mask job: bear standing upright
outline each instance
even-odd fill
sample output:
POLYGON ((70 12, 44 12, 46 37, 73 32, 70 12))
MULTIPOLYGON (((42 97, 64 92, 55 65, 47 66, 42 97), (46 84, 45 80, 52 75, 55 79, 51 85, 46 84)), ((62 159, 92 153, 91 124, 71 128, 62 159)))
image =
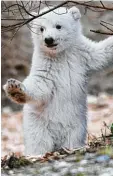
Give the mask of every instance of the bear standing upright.
MULTIPOLYGON (((66 147, 70 149, 80 147, 85 145, 85 143, 87 132, 87 95, 88 75, 92 72, 100 69, 113 62, 113 36, 99 42, 94 42, 85 37, 82 33, 80 18, 81 16, 79 11, 75 6, 67 10, 64 6, 59 8, 31 21, 32 29, 32 35, 34 46, 34 52, 33 54, 31 70, 29 75, 22 83, 14 79, 9 79, 4 86, 4 90, 10 99, 17 103, 24 104, 23 115, 24 113, 23 121, 25 145, 25 151, 27 155, 30 154, 35 155, 56 150, 62 147, 66 147)), ((49 8, 44 8, 40 13, 47 11, 49 8)), ((34 12, 33 15, 37 15, 34 12)))

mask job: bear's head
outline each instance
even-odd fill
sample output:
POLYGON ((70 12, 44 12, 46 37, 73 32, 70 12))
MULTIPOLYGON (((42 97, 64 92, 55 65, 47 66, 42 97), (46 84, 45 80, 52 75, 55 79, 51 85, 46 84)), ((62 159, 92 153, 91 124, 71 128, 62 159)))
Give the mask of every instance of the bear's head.
MULTIPOLYGON (((80 17, 81 17, 79 10, 75 7, 68 9, 64 7, 60 7, 60 8, 54 10, 44 15, 37 18, 32 21, 31 26, 32 36, 35 48, 36 47, 40 47, 40 50, 41 48, 43 52, 55 55, 58 53, 62 52, 68 48, 72 47, 74 44, 76 37, 77 39, 81 31, 80 17)), ((40 11, 40 15, 41 14, 49 10, 47 7, 40 11)), ((35 16, 36 14, 36 16, 39 14, 33 13, 31 13, 35 16)))

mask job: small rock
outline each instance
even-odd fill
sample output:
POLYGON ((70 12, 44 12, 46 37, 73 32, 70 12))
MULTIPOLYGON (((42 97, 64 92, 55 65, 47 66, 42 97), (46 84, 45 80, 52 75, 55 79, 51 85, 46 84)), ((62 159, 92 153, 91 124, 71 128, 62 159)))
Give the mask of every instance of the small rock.
POLYGON ((77 171, 78 169, 78 172, 84 172, 85 170, 86 169, 82 167, 78 167, 77 171))
MULTIPOLYGON (((60 174, 58 173, 51 173, 53 174, 48 176, 60 176, 60 174)), ((46 174, 44 175, 46 176, 46 174)))
POLYGON ((65 159, 65 161, 70 162, 75 162, 76 160, 76 156, 75 155, 73 156, 67 156, 65 159))
POLYGON ((85 165, 89 162, 86 160, 81 160, 80 163, 80 165, 85 165))
POLYGON ((61 176, 57 174, 58 173, 48 172, 46 172, 40 175, 41 176, 61 176))
POLYGON ((62 168, 61 172, 60 170, 60 175, 63 176, 69 173, 69 169, 67 168, 62 168))
POLYGON ((64 161, 60 161, 62 162, 55 162, 54 167, 56 169, 66 168, 65 167, 67 168, 71 166, 71 164, 64 161))
POLYGON ((113 168, 113 160, 112 158, 109 162, 109 166, 112 166, 113 168))
POLYGON ((18 173, 18 176, 23 176, 23 174, 22 173, 18 173))
POLYGON ((49 171, 51 168, 50 166, 46 166, 41 168, 40 168, 39 172, 42 173, 49 171))
POLYGON ((109 173, 109 176, 113 176, 113 168, 109 167, 107 168, 106 168, 102 171, 107 174, 109 173))
POLYGON ((98 176, 111 176, 113 175, 109 175, 109 173, 104 173, 98 176))
POLYGON ((111 158, 107 155, 101 155, 103 156, 98 156, 95 161, 99 163, 108 162, 110 159, 111 158))
POLYGON ((96 154, 94 153, 86 153, 84 159, 89 160, 94 158, 96 154))
POLYGON ((9 174, 11 175, 15 173, 14 172, 13 170, 9 170, 9 174))
POLYGON ((71 169, 70 172, 71 174, 75 174, 79 172, 78 171, 75 167, 74 169, 71 169))

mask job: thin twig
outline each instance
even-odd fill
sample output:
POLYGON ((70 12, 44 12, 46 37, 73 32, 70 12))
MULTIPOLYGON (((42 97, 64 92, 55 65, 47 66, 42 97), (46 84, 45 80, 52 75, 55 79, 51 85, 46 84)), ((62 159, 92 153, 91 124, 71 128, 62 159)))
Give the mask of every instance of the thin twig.
POLYGON ((108 27, 102 23, 100 23, 100 24, 110 31, 113 32, 113 30, 108 27))
POLYGON ((112 33, 100 31, 101 30, 89 30, 92 32, 101 34, 108 35, 113 35, 113 31, 112 33))
POLYGON ((104 9, 105 7, 102 1, 100 1, 101 4, 104 9))
POLYGON ((106 22, 102 20, 101 21, 101 22, 109 25, 113 26, 113 24, 109 23, 110 22, 106 22))

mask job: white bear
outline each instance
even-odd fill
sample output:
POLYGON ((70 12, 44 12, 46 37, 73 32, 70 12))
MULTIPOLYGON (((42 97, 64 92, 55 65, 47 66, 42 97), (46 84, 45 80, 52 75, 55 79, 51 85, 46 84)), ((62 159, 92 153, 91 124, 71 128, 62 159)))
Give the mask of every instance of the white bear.
MULTIPOLYGON (((25 143, 25 152, 27 156, 29 154, 34 155, 42 154, 49 152, 65 147, 71 149, 84 146, 87 133, 87 92, 88 78, 91 72, 102 68, 113 62, 113 36, 97 43, 90 40, 83 35, 80 20, 81 16, 79 10, 75 7, 68 9, 61 7, 35 19, 32 23, 32 35, 34 46, 34 50, 31 69, 29 76, 22 83, 14 79, 9 79, 4 86, 4 90, 10 99, 17 103, 24 104, 23 113, 23 123, 25 143)), ((49 9, 48 8, 44 8, 41 13, 49 9)))

